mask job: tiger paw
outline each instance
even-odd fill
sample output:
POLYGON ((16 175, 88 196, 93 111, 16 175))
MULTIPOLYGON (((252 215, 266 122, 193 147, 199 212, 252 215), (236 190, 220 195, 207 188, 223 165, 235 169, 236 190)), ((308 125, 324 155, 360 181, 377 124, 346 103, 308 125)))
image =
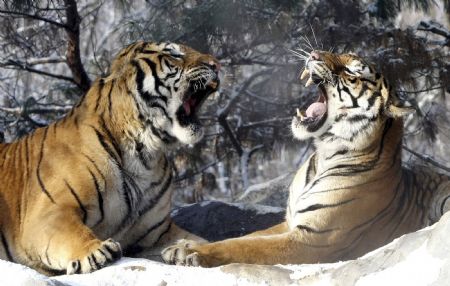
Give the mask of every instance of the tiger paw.
POLYGON ((187 240, 180 240, 177 244, 166 248, 161 252, 161 256, 164 261, 169 264, 189 266, 200 266, 199 254, 192 248, 199 245, 198 243, 193 241, 187 240))
POLYGON ((70 261, 67 268, 67 274, 72 274, 89 273, 96 270, 100 269, 122 257, 122 251, 119 243, 111 239, 108 239, 100 243, 99 247, 93 250, 87 255, 81 258, 70 261))

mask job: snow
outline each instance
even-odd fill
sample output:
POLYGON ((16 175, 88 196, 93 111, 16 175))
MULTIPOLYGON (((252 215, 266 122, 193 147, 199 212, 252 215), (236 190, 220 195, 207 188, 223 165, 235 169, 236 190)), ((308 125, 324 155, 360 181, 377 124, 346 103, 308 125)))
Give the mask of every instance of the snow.
MULTIPOLYGON (((438 278, 440 270, 445 261, 442 259, 432 257, 427 251, 427 246, 426 243, 419 248, 412 252, 409 256, 409 258, 391 267, 379 272, 375 272, 361 278, 356 285, 373 285, 375 286, 382 285, 384 281, 389 281, 387 280, 393 277, 399 277, 399 274, 402 274, 397 284, 398 285, 429 285, 438 278), (423 261, 427 261, 427 267, 423 267, 423 261)), ((392 278, 391 280, 391 284, 393 282, 392 278)))
POLYGON ((355 260, 326 264, 304 265, 278 265, 274 266, 235 264, 214 268, 172 266, 144 259, 123 258, 115 264, 90 274, 50 277, 46 277, 27 267, 20 265, 0 260, 0 285, 35 285, 40 286, 48 285, 52 286, 69 285, 73 286, 118 285, 131 286, 150 285, 194 285, 198 286, 207 285, 240 285, 244 286, 255 285, 356 285, 361 286, 384 285, 448 285, 450 276, 450 211, 436 224, 414 233, 405 235, 382 247, 355 260))

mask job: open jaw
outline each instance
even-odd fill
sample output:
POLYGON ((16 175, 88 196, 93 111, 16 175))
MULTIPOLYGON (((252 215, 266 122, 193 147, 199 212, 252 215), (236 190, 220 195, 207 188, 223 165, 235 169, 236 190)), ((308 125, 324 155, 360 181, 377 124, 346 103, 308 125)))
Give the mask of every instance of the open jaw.
POLYGON ((318 89, 319 94, 315 101, 308 105, 308 107, 304 110, 296 109, 296 115, 298 122, 302 125, 306 127, 309 132, 314 132, 318 130, 324 123, 327 117, 327 96, 325 88, 323 84, 319 84, 318 89))
POLYGON ((218 78, 209 80, 207 84, 204 84, 204 80, 191 81, 187 90, 183 97, 182 103, 176 112, 176 116, 181 126, 187 126, 193 124, 200 125, 197 115, 198 110, 199 110, 209 95, 217 91, 220 83, 218 78))

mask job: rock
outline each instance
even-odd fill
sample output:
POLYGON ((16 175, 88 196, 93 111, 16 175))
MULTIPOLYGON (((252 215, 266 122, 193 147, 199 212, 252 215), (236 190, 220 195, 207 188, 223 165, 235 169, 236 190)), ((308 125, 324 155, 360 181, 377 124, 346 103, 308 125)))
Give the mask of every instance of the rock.
POLYGON ((172 212, 172 218, 178 226, 210 241, 215 241, 233 237, 238 237, 252 232, 270 227, 283 221, 285 214, 285 210, 281 208, 258 205, 249 205, 241 203, 231 204, 215 201, 207 201, 178 208, 172 212))
POLYGON ((260 204, 286 208, 289 192, 289 186, 293 180, 295 172, 289 172, 273 179, 262 183, 253 185, 247 188, 243 194, 238 198, 238 202, 250 204, 260 204))

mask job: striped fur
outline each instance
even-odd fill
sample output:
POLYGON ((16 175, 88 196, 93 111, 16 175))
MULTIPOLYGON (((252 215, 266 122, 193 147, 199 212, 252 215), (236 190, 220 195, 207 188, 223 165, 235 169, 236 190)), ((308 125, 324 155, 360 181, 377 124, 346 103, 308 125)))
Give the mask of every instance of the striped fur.
POLYGON ((209 266, 216 266, 228 263, 284 264, 328 262, 356 258, 391 241, 400 235, 420 229, 437 221, 450 207, 450 178, 420 167, 410 168, 402 167, 401 160, 403 122, 401 117, 410 112, 409 108, 400 106, 399 101, 383 77, 356 55, 313 51, 307 60, 303 77, 308 77, 308 84, 317 83, 320 92, 317 101, 309 106, 306 112, 299 110, 292 123, 292 130, 295 137, 302 140, 311 138, 315 141, 316 151, 301 167, 291 184, 285 223, 243 237, 206 244, 184 242, 168 248, 163 252, 163 258, 169 263, 209 266))
POLYGON ((88 92, 66 117, 13 143, 0 145, 0 239, 0 258, 30 266, 45 274, 68 273, 86 273, 100 268, 121 257, 123 251, 130 254, 140 249, 155 248, 180 238, 191 236, 171 223, 169 216, 171 195, 172 167, 166 156, 166 150, 181 143, 190 144, 197 142, 202 136, 202 127, 195 114, 204 99, 218 88, 219 81, 217 75, 219 64, 212 56, 199 53, 185 46, 168 43, 153 43, 139 42, 129 46, 120 52, 114 61, 109 76, 96 80, 88 92))

